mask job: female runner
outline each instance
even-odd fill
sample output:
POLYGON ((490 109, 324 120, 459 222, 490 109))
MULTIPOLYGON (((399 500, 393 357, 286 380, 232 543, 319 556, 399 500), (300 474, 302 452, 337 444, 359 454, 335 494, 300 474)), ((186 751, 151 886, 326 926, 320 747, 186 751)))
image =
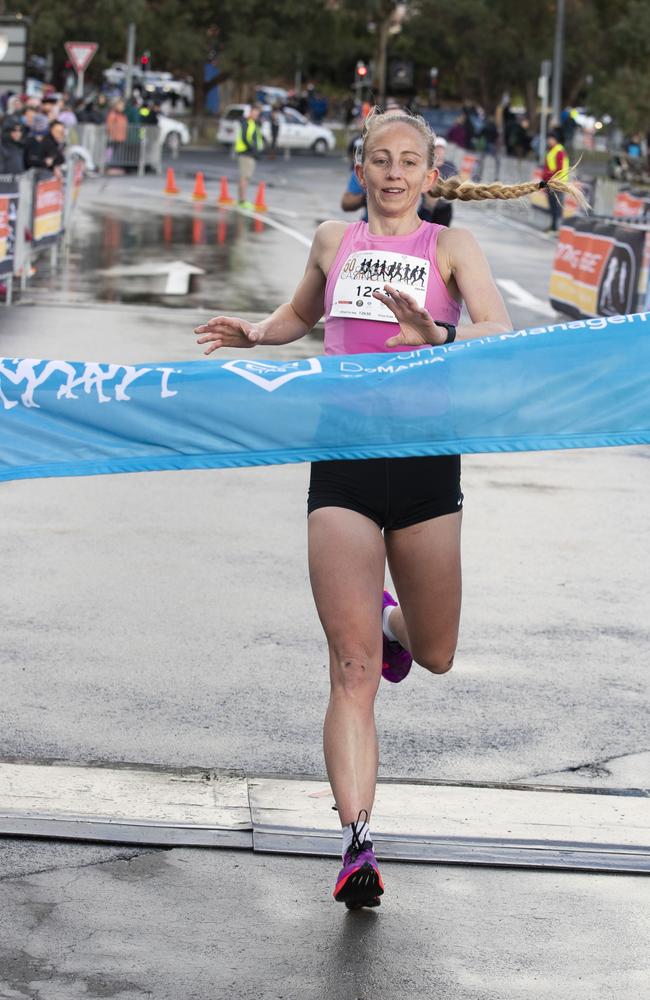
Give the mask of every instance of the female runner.
MULTIPOLYGON (((331 693, 324 725, 324 757, 343 833, 342 862, 333 897, 351 907, 377 905, 384 889, 369 831, 378 766, 374 703, 381 676, 396 683, 406 676, 413 660, 434 675, 451 669, 457 641, 461 601, 460 537, 462 509, 459 455, 415 458, 326 461, 312 464, 308 506, 309 569, 314 598, 329 648, 331 693), (384 590, 386 559, 400 603, 384 590)), ((470 231, 421 222, 417 211, 423 191, 448 199, 517 198, 539 189, 540 181, 511 186, 471 184, 456 177, 440 182, 434 163, 435 136, 422 118, 401 112, 381 113, 375 108, 366 120, 356 173, 367 194, 368 222, 324 222, 317 229, 303 277, 291 300, 258 324, 220 315, 194 330, 207 355, 220 348, 286 344, 304 336, 325 313, 325 354, 388 352, 501 333, 513 329, 481 248, 470 231), (382 286, 360 307, 346 292, 346 281, 382 286), (458 328, 463 300, 472 322, 458 328)), ((552 179, 544 187, 575 193, 575 187, 552 179)))

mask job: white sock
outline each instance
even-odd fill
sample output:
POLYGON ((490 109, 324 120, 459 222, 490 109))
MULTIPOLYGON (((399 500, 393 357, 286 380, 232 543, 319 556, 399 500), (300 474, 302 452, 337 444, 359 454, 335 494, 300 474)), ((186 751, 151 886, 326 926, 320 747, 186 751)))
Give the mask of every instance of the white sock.
POLYGON ((390 641, 397 642, 399 641, 390 627, 390 616, 393 610, 395 610, 395 606, 389 605, 383 610, 382 623, 383 633, 390 641))
MULTIPOLYGON (((349 824, 342 828, 343 843, 342 848, 342 856, 344 861, 347 852, 351 846, 353 838, 353 825, 349 824)), ((370 839, 369 830, 369 825, 366 821, 360 824, 356 824, 357 834, 359 841, 363 843, 365 840, 370 839)))

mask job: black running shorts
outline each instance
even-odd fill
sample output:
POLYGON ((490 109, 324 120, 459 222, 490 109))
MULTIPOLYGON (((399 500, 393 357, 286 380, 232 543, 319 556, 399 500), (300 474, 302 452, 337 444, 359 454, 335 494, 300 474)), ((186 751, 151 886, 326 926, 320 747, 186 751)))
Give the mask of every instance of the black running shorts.
POLYGON ((312 463, 308 502, 308 514, 321 507, 334 506, 354 510, 375 521, 381 529, 395 530, 460 510, 464 501, 460 486, 460 455, 424 457, 325 461, 312 463))

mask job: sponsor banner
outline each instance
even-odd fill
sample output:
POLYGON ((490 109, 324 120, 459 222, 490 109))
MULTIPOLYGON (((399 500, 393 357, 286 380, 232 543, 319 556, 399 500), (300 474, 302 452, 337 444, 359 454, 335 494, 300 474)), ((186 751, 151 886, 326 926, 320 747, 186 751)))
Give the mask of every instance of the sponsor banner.
POLYGON ((46 241, 55 241, 63 231, 64 191, 64 183, 62 179, 54 177, 51 173, 39 172, 36 177, 35 183, 33 205, 32 238, 34 244, 42 244, 46 241))
POLYGON ((613 214, 613 218, 628 219, 637 219, 642 222, 646 216, 650 218, 650 198, 646 195, 641 194, 636 195, 629 191, 619 191, 616 196, 613 214))
POLYGON ((13 178, 5 180, 0 179, 0 274, 9 274, 13 271, 16 237, 16 229, 19 197, 18 188, 18 180, 13 178))
POLYGON ((339 459, 536 450, 650 444, 650 316, 646 313, 635 316, 596 317, 413 351, 319 357, 290 361, 251 359, 134 365, 11 358, 0 361, 0 480, 178 469, 203 469, 339 459))
POLYGON ((636 307, 645 236, 643 231, 607 222, 600 222, 585 218, 575 218, 564 223, 560 230, 550 283, 549 296, 552 305, 560 311, 574 317, 602 316, 632 313, 636 307))

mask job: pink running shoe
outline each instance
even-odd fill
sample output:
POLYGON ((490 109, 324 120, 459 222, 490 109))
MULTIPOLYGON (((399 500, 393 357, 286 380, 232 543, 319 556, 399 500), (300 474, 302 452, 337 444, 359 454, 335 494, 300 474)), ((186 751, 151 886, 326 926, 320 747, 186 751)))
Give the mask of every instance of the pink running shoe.
POLYGON ((367 812, 361 811, 356 823, 352 823, 353 838, 350 848, 345 855, 343 866, 339 874, 333 894, 336 901, 345 903, 347 909, 358 909, 362 907, 375 907, 380 905, 380 897, 384 892, 384 886, 375 855, 372 842, 367 839, 361 843, 357 834, 357 826, 361 824, 361 816, 363 812, 368 816, 367 812))
MULTIPOLYGON (((383 653, 382 676, 390 682, 397 683, 403 680, 409 672, 413 663, 411 654, 399 642, 390 640, 383 634, 383 653)), ((382 616, 386 606, 398 606, 396 602, 388 591, 383 592, 382 616)))

